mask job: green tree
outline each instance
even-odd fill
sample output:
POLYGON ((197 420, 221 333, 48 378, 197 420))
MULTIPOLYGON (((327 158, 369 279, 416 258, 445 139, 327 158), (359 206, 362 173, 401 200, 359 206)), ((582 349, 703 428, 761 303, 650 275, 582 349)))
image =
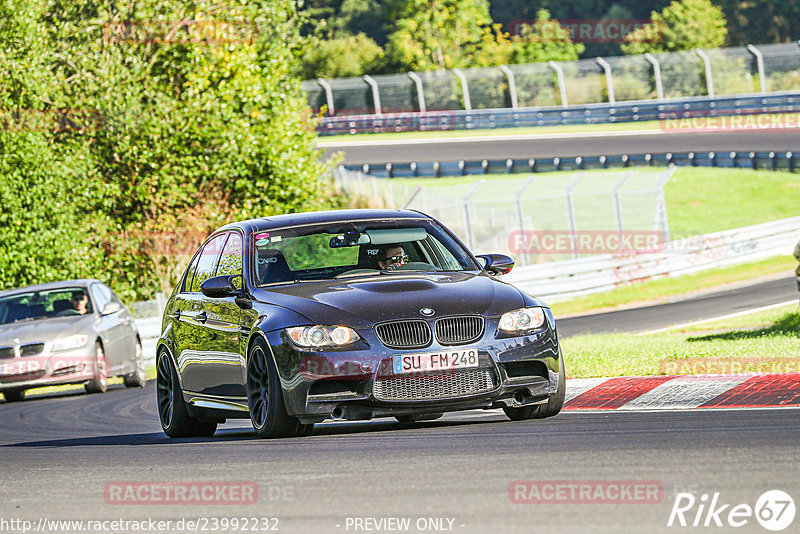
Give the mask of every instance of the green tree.
POLYGON ((457 67, 467 67, 479 63, 477 56, 481 55, 487 41, 493 39, 492 21, 489 14, 489 4, 487 0, 405 0, 398 4, 391 15, 394 31, 388 36, 387 55, 398 64, 408 69, 419 70, 446 69, 457 67))
POLYGON ((626 36, 626 43, 622 45, 622 50, 627 54, 636 54, 680 51, 701 48, 718 48, 725 44, 727 34, 726 19, 721 9, 707 0, 682 0, 673 2, 660 13, 655 12, 651 14, 652 22, 626 36))
POLYGON ((508 63, 530 63, 546 61, 568 61, 577 59, 584 49, 584 45, 580 43, 573 43, 568 29, 560 25, 557 20, 552 19, 550 13, 546 10, 540 10, 533 25, 524 25, 520 34, 510 37, 511 51, 508 63))
POLYGON ((317 45, 309 48, 303 59, 302 66, 302 72, 304 79, 358 76, 376 72, 381 68, 384 56, 383 49, 374 41, 362 33, 356 34, 358 35, 317 41, 317 45))

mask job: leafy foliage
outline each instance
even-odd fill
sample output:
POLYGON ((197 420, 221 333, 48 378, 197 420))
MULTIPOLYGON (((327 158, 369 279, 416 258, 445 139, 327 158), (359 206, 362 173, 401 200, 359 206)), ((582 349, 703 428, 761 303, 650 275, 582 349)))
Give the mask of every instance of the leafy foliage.
POLYGON ((134 6, 105 2, 53 0, 43 7, 31 0, 11 0, 0 7, 0 72, 8 82, 0 86, 1 110, 17 109, 29 114, 58 109, 90 110, 102 118, 87 127, 30 131, 26 127, 0 131, 0 200, 3 204, 3 254, 0 263, 0 288, 75 276, 105 277, 126 298, 143 298, 170 287, 187 251, 212 229, 226 221, 326 206, 319 177, 326 172, 313 145, 315 136, 298 78, 298 57, 305 50, 292 0, 214 2, 174 0, 141 2, 134 6))
POLYGON ((626 36, 626 44, 622 44, 622 50, 628 54, 671 52, 701 48, 718 48, 725 44, 727 33, 725 16, 719 7, 712 5, 711 0, 675 0, 660 13, 652 12, 652 22, 626 36))
POLYGON ((319 78, 331 78, 359 76, 380 70, 384 56, 384 50, 362 32, 357 35, 337 38, 320 40, 316 46, 309 49, 303 59, 302 71, 304 79, 319 78))

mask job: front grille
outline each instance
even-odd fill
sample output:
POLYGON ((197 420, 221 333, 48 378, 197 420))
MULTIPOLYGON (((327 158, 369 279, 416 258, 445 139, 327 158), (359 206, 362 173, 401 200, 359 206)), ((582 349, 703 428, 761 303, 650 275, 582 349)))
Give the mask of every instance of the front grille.
POLYGON ((403 400, 419 400, 453 398, 477 394, 490 391, 495 387, 492 371, 485 369, 475 369, 467 371, 454 371, 442 373, 414 375, 377 379, 374 385, 373 394, 376 399, 388 401, 403 400))
POLYGON ((13 358, 14 356, 14 348, 12 347, 1 347, 0 350, 0 359, 13 358))
POLYGON ((438 319, 435 324, 435 332, 437 340, 444 345, 453 345, 471 343, 481 338, 484 330, 484 322, 483 317, 477 316, 461 316, 457 317, 450 317, 438 319))
POLYGON ((44 349, 44 343, 37 343, 33 344, 22 345, 20 348, 20 356, 32 356, 40 354, 44 349))
POLYGON ((376 326, 376 333, 382 343, 389 348, 417 348, 424 347, 430 344, 432 339, 432 335, 429 325, 423 320, 407 320, 380 324, 376 326))

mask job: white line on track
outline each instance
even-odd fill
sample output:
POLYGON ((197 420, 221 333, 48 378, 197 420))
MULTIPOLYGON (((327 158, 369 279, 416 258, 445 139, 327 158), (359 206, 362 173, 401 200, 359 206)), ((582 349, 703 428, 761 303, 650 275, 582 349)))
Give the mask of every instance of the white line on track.
POLYGON ((787 306, 798 303, 797 299, 791 300, 780 303, 746 310, 734 313, 686 323, 649 331, 639 333, 635 336, 641 336, 665 332, 669 330, 684 328, 696 325, 742 316, 787 306))
POLYGON ((359 147, 439 144, 454 144, 488 142, 503 142, 512 141, 585 138, 638 136, 645 135, 659 135, 667 133, 682 133, 680 132, 665 132, 661 130, 635 130, 631 131, 576 132, 572 133, 530 134, 500 135, 476 136, 460 136, 425 138, 391 139, 373 140, 317 142, 317 148, 336 148, 359 147))

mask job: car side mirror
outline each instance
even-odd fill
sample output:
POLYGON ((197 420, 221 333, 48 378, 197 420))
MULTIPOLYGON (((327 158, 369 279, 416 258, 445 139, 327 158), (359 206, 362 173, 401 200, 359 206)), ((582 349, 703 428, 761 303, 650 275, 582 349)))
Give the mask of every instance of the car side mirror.
POLYGON ((210 278, 203 282, 200 287, 201 292, 206 296, 212 298, 224 298, 232 296, 237 296, 240 294, 240 290, 234 286, 234 280, 240 276, 236 275, 222 275, 210 278))
POLYGON ((508 256, 500 254, 488 254, 484 255, 478 255, 477 258, 484 260, 483 270, 484 270, 493 275, 500 275, 509 273, 513 268, 515 264, 514 260, 508 256))
POLYGON ((101 315, 105 316, 113 314, 121 310, 122 306, 116 302, 108 302, 102 310, 101 315))

